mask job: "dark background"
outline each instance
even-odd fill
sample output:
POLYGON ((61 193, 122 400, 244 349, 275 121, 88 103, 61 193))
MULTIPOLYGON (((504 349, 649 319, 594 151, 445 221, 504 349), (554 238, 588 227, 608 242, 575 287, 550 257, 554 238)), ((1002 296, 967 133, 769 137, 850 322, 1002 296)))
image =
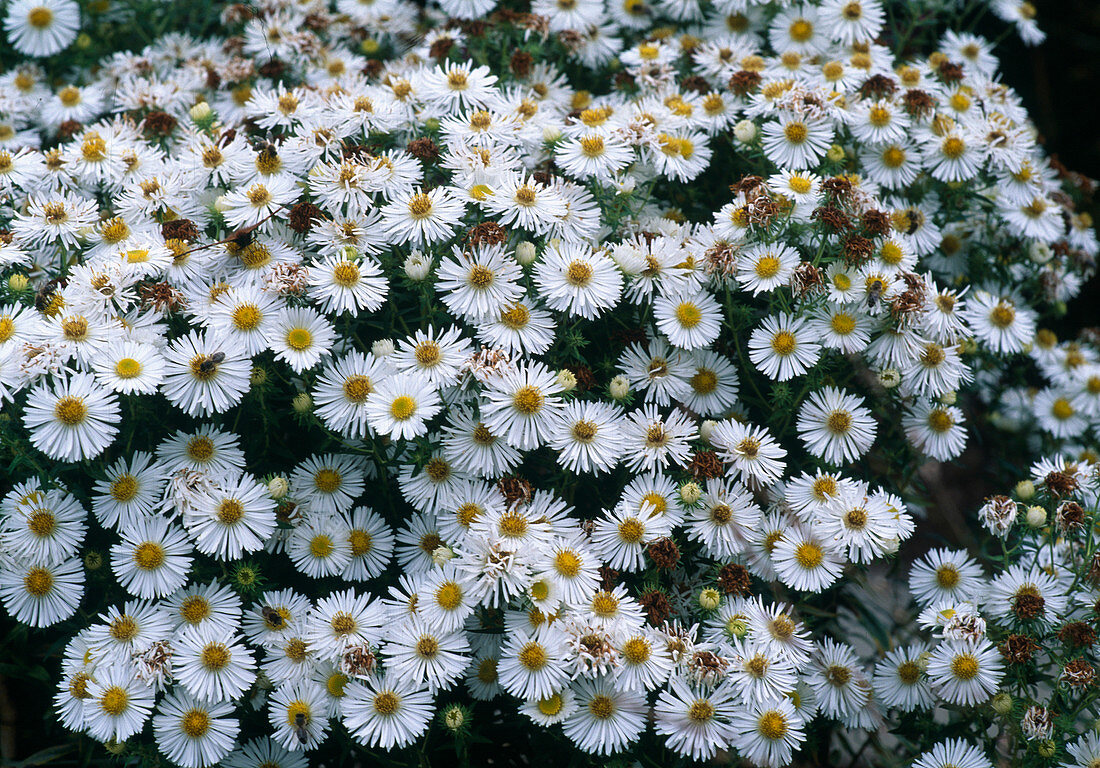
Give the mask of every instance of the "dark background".
MULTIPOLYGON (((1012 34, 994 51, 1001 63, 1001 80, 1018 91, 1041 134, 1047 152, 1055 156, 1068 168, 1094 179, 1100 179, 1100 0, 1039 0, 1037 21, 1048 38, 1041 46, 1027 48, 1012 34)), ((1085 287, 1080 298, 1070 304, 1058 336, 1064 337, 1083 327, 1100 325, 1100 279, 1093 278, 1085 287)), ((988 18, 987 38, 996 39, 1001 21, 988 18)), ((1088 208, 1095 219, 1100 224, 1100 199, 1099 195, 1088 208)))

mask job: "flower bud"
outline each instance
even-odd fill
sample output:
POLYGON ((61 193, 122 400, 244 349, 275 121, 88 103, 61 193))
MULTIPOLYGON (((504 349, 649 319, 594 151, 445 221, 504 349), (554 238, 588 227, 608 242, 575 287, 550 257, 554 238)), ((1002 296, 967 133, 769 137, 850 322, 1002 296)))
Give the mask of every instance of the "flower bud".
POLYGON ((892 368, 888 368, 879 372, 878 377, 879 383, 886 389, 892 389, 899 385, 902 378, 898 370, 892 368))
POLYGON ((207 130, 214 124, 215 114, 207 102, 203 101, 194 105, 189 111, 189 116, 196 126, 203 130, 207 130))
POLYGON ((575 374, 571 371, 567 369, 561 369, 557 375, 557 385, 565 392, 569 392, 576 388, 577 384, 577 380, 575 374))
POLYGON ((13 292, 20 293, 28 289, 29 285, 29 280, 26 275, 19 273, 15 273, 10 276, 8 280, 8 288, 13 292))
POLYGON ((93 44, 93 38, 89 34, 82 32, 77 36, 75 43, 76 47, 81 50, 88 50, 93 44))
POLYGON ((276 500, 283 498, 289 491, 289 483, 283 476, 277 476, 268 481, 268 492, 271 497, 276 500))
POLYGON ((957 400, 957 391, 949 391, 940 395, 938 399, 941 404, 949 406, 954 405, 957 400))
POLYGON ((560 128, 552 123, 543 128, 542 135, 544 142, 553 142, 560 138, 562 134, 560 128))
POLYGON ((895 536, 883 541, 882 550, 884 554, 888 555, 896 553, 900 547, 900 537, 895 536))
POLYGON ((525 266, 534 262, 537 257, 537 250, 534 243, 524 240, 517 245, 515 253, 516 259, 520 264, 525 266))
POLYGON ((754 122, 746 119, 739 122, 734 126, 733 131, 735 138, 740 142, 744 144, 748 144, 752 142, 756 136, 757 130, 756 126, 754 122))
POLYGON ((265 368, 258 364, 254 364, 251 369, 250 374, 250 386, 260 386, 267 382, 267 373, 265 368))
POLYGON ((1026 517, 1026 522, 1029 527, 1034 528, 1039 528, 1045 525, 1047 521, 1047 513, 1044 508, 1037 506, 1031 506, 1027 508, 1026 517))
POLYGON ((1034 263, 1042 265, 1050 261, 1053 256, 1053 252, 1049 245, 1043 241, 1035 240, 1029 248, 1029 257, 1034 263))
POLYGON ((679 490, 680 497, 684 504, 691 506, 697 503, 701 498, 703 493, 701 488, 696 482, 690 481, 681 486, 679 490))
POLYGON ((434 565, 441 565, 452 559, 456 555, 450 548, 445 545, 441 545, 434 550, 431 554, 434 565))
POLYGON ((295 396, 292 401, 292 407, 295 413, 302 415, 310 413, 313 404, 312 399, 309 394, 303 392, 295 396))
POLYGON ((372 343, 371 350, 372 354, 380 358, 385 358, 395 354, 395 342, 391 339, 379 339, 372 343))
POLYGON ((220 195, 215 200, 213 205, 215 210, 222 213, 228 210, 230 206, 226 195, 220 195))
POLYGON ((1037 748, 1038 754, 1042 757, 1048 759, 1052 757, 1056 754, 1057 750, 1056 744, 1053 740, 1047 739, 1040 742, 1037 748))
POLYGON ((712 588, 705 588, 699 593, 698 600, 700 607, 707 611, 711 611, 717 609, 721 602, 721 597, 719 592, 712 588))
POLYGON ((717 426, 717 422, 708 418, 700 424, 699 429, 700 438, 704 441, 709 443, 712 435, 717 426))
POLYGON ((1028 501, 1035 495, 1036 489, 1034 483, 1029 480, 1024 480, 1017 483, 1015 487, 1016 497, 1022 501, 1028 501))
POLYGON ((609 392, 612 398, 616 400, 621 400, 627 397, 630 391, 628 379, 621 374, 614 377, 609 384, 609 392))
POLYGON ((991 699, 991 705, 995 712, 1001 715, 1005 715, 1011 711, 1013 704, 1013 699, 1007 692, 999 692, 991 699))
POLYGON ((378 52, 380 48, 380 43, 375 39, 371 38, 367 38, 362 40, 359 47, 361 52, 369 56, 378 52))
POLYGON ((452 704, 443 711, 441 719, 446 728, 453 732, 457 732, 463 729, 469 723, 469 717, 465 708, 458 704, 452 704))
POLYGON ((826 159, 830 162, 835 163, 841 161, 845 156, 844 148, 837 144, 833 144, 828 150, 826 154, 826 159))
POLYGON ((418 250, 414 250, 406 259, 404 263, 404 269, 405 273, 410 279, 418 282, 426 278, 431 271, 432 263, 431 257, 425 255, 418 250))

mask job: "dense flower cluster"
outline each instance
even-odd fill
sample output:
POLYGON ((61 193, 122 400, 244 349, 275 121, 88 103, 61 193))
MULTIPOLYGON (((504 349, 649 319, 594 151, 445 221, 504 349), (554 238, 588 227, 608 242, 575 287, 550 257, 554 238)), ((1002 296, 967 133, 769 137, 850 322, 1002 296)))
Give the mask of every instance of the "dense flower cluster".
MULTIPOLYGON (((177 766, 302 766, 338 724, 364 748, 389 750, 415 744, 430 729, 441 696, 499 703, 594 756, 631 752, 649 731, 671 752, 698 761, 731 751, 758 767, 789 765, 815 720, 848 732, 879 730, 886 718, 941 702, 969 707, 989 700, 1003 682, 1011 621, 1031 622, 1033 642, 1066 630, 1073 594, 1069 550, 1025 556, 990 582, 965 554, 936 549, 914 568, 910 586, 937 641, 894 648, 871 670, 815 601, 899 550, 926 501, 908 480, 923 462, 954 460, 967 446, 967 410, 987 404, 1002 425, 1084 445, 1100 424, 1100 359, 1088 345, 1058 343, 1038 319, 1074 296, 1093 272, 1100 244, 1076 202, 1092 185, 1047 160, 1016 94, 999 80, 991 44, 970 32, 945 31, 919 58, 882 44, 898 36, 879 0, 807 3, 533 1, 529 12, 495 11, 494 0, 443 0, 426 12, 399 0, 313 2, 227 5, 222 38, 170 32, 139 52, 114 52, 63 82, 28 62, 0 77, 0 266, 8 277, 0 299, 0 431, 22 468, 0 503, 0 602, 30 627, 73 626, 55 702, 61 723, 120 750, 143 733, 177 766), (1030 395, 1019 376, 1029 354, 1051 386, 1030 395), (87 573, 110 569, 109 600, 86 586, 87 573), (245 713, 266 712, 266 730, 243 727, 245 713), (84 627, 73 619, 82 603, 96 618, 84 627)), ((82 17, 72 0, 16 0, 3 23, 12 47, 34 58, 55 55, 76 40, 82 17)), ((1096 504, 1093 469, 1039 468, 1059 521, 1096 504), (1074 492, 1052 490, 1047 470, 1075 479, 1074 492)), ((949 739, 921 756, 921 767, 992 765, 978 746, 949 739)), ((1040 39, 1029 4, 998 0, 988 6, 1033 43, 1040 39)), ((1018 516, 1014 500, 990 499, 981 520, 1004 539, 1018 516)), ((1036 703, 1021 728, 1050 740, 1050 709, 1036 703)), ((441 710, 443 726, 458 733, 472 710, 456 704, 441 710)))

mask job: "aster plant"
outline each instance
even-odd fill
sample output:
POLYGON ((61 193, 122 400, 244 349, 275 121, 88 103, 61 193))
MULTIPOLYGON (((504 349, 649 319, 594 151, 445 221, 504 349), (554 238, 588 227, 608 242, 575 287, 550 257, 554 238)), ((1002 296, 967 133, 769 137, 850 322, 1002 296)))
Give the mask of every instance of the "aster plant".
POLYGON ((999 80, 995 45, 972 31, 987 12, 1030 44, 1042 40, 1030 3, 777 2, 474 0, 204 4, 191 15, 156 5, 133 31, 133 9, 21 0, 5 6, 6 72, 0 76, 0 438, 9 457, 0 509, 0 602, 12 620, 58 641, 53 714, 91 760, 90 740, 140 765, 297 767, 338 760, 440 765, 561 754, 573 764, 681 765, 741 760, 756 766, 913 763, 924 768, 984 768, 1007 749, 1019 765, 1091 754, 1091 649, 1095 437, 1100 418, 1100 358, 1089 339, 1067 345, 1043 327, 1094 273, 1098 243, 1083 204, 1093 183, 1048 160, 1016 92, 999 80), (939 547, 900 576, 897 556, 935 501, 923 468, 961 457, 977 426, 1004 430, 1024 456, 1042 455, 1025 536, 1012 497, 991 497, 972 522, 996 538, 993 578, 967 553, 939 547), (885 627, 865 598, 877 578, 912 589, 911 619, 885 627), (1067 642, 1056 681, 1025 650, 1067 642), (854 614, 873 641, 863 645, 845 620, 854 614))

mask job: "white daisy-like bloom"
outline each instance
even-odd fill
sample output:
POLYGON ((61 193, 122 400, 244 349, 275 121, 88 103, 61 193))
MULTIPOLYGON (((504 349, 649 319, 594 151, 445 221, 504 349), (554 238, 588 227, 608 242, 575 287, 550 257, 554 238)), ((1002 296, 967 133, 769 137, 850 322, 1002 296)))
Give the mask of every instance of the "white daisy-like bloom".
POLYGON ((998 688, 1003 677, 1003 660, 995 645, 985 638, 976 641, 964 640, 944 640, 933 649, 929 658, 927 672, 930 683, 938 696, 948 703, 966 706, 972 706, 988 700, 998 688))
POLYGON ((621 409, 616 404, 576 400, 571 400, 565 404, 551 428, 547 443, 550 447, 559 452, 559 460, 563 466, 573 472, 598 474, 610 471, 619 462, 623 448, 619 429, 623 415, 621 409))
POLYGON ((304 307, 284 309, 278 312, 271 325, 267 334, 268 345, 275 354, 276 359, 285 360, 297 374, 314 367, 324 357, 331 354, 333 341, 337 338, 335 328, 327 318, 315 310, 304 307))
POLYGON ((150 394, 155 392, 163 379, 164 371, 164 362, 160 351, 152 345, 126 341, 119 344, 113 344, 92 360, 92 366, 98 381, 116 392, 127 394, 150 394))
POLYGON ((312 606, 309 599, 288 589, 264 593, 244 614, 243 620, 240 625, 249 641, 257 645, 270 645, 277 644, 288 635, 291 630, 303 622, 312 606))
POLYGON ((1018 562, 1009 567, 1006 571, 995 576, 982 594, 983 608, 988 616, 1006 621, 1014 620, 1032 622, 1040 626, 1047 626, 1056 622, 1067 613, 1068 603, 1065 584, 1059 582, 1056 577, 1037 567, 1030 567, 1024 563, 1018 562))
POLYGON ((173 675, 185 689, 198 699, 204 701, 235 700, 253 684, 256 674, 256 663, 251 651, 244 645, 243 639, 235 635, 227 636, 211 626, 188 626, 181 630, 174 640, 173 675))
POLYGON ((78 550, 85 537, 87 512, 75 497, 57 488, 45 491, 29 483, 23 488, 17 490, 5 499, 5 514, 0 520, 0 539, 5 549, 15 555, 50 562, 60 561, 78 550))
POLYGON ((250 283, 230 288, 219 295, 210 309, 208 323, 211 340, 241 350, 248 355, 255 355, 268 348, 270 343, 268 337, 272 323, 283 303, 275 296, 250 283))
POLYGON ((591 320, 617 304, 621 295, 623 284, 622 273, 611 258, 584 243, 563 243, 545 249, 535 265, 535 280, 540 295, 550 309, 591 320))
POLYGON ((368 423, 377 433, 396 439, 412 439, 427 432, 427 422, 439 413, 442 407, 438 392, 426 377, 409 372, 396 374, 382 380, 368 397, 365 405, 368 423))
POLYGON ((517 631, 508 633, 500 654, 497 670, 501 687, 508 693, 524 699, 544 699, 565 687, 570 678, 570 668, 567 661, 568 647, 566 636, 552 624, 533 631, 517 631))
POLYGON ((239 746, 224 759, 221 764, 227 768, 261 768, 265 766, 278 766, 278 768, 308 768, 308 758, 303 754, 290 751, 270 738, 265 736, 250 741, 239 746))
POLYGON ((476 322, 478 338, 484 343, 513 353, 526 354, 531 356, 540 355, 548 350, 553 343, 555 324, 552 315, 525 297, 521 297, 504 308, 499 313, 476 322))
POLYGON ((165 353, 165 377, 161 389, 169 401, 191 416, 207 416, 225 411, 239 402, 249 388, 250 361, 231 345, 223 345, 203 334, 193 332, 170 343, 165 353))
POLYGON ((489 430, 500 435, 512 445, 521 450, 532 450, 548 440, 561 407, 560 394, 562 387, 557 376, 540 362, 532 361, 490 378, 484 393, 485 399, 482 405, 482 416, 489 430))
POLYGON ((70 617, 75 613, 84 594, 84 574, 82 560, 74 558, 60 560, 27 560, 0 567, 0 599, 6 612, 17 621, 32 627, 43 627, 50 626, 70 617))
POLYGON ((626 416, 620 426, 620 438, 624 464, 633 471, 662 471, 670 464, 683 466, 688 462, 689 442, 698 438, 698 431, 691 417, 676 409, 665 416, 661 415, 656 405, 650 404, 626 416))
POLYGON ((274 731, 273 738, 282 748, 293 751, 302 751, 317 748, 326 738, 329 727, 325 690, 320 686, 309 681, 281 685, 272 692, 268 699, 268 720, 274 731))
POLYGON ((645 547, 654 540, 668 536, 671 532, 670 521, 665 517, 656 515, 656 510, 651 504, 643 504, 641 509, 636 509, 627 503, 621 503, 595 520, 590 543, 607 566, 624 571, 640 571, 644 565, 645 547))
POLYGON ((307 640, 321 656, 335 658, 350 647, 366 643, 378 645, 384 634, 385 612, 379 601, 371 601, 368 594, 359 595, 352 588, 341 592, 334 592, 319 600, 307 618, 307 640))
POLYGON ((769 292, 788 284, 795 269, 800 264, 800 254, 796 249, 784 244, 757 244, 739 253, 737 257, 738 267, 736 278, 741 287, 756 296, 763 292, 769 292))
POLYGON ((519 710, 537 724, 546 727, 560 723, 570 716, 576 709, 576 702, 574 692, 569 688, 565 688, 542 698, 534 698, 524 701, 519 710))
POLYGON ((872 689, 855 652, 849 645, 835 641, 827 637, 817 644, 812 670, 808 680, 816 695, 821 712, 829 717, 844 718, 851 717, 862 709, 872 689))
POLYGON ((436 290, 441 294, 444 303, 452 313, 471 321, 499 315, 523 296, 523 288, 517 283, 523 274, 520 266, 511 255, 507 254, 502 246, 493 244, 478 244, 467 250, 454 246, 452 257, 442 260, 437 270, 436 290))
POLYGON ((111 567, 120 585, 133 595, 143 598, 163 597, 183 586, 190 570, 192 546, 183 530, 162 517, 143 517, 121 530, 122 541, 111 547, 111 567))
POLYGON ((833 129, 830 121, 824 118, 801 117, 793 114, 781 114, 778 120, 766 123, 762 130, 762 144, 766 157, 779 167, 799 170, 813 167, 821 160, 833 139, 833 129))
POLYGON ((646 701, 643 693, 618 689, 612 677, 602 676, 595 679, 581 679, 572 685, 578 708, 562 724, 564 734, 580 749, 586 752, 599 755, 610 755, 623 749, 638 738, 645 728, 646 701))
POLYGON ((80 27, 80 12, 78 4, 70 0, 14 0, 8 7, 3 24, 8 40, 14 49, 25 55, 40 58, 54 55, 71 45, 76 38, 80 27))
POLYGON ((289 479, 296 499, 308 502, 311 510, 321 513, 335 513, 349 507, 365 490, 368 465, 363 457, 350 454, 324 454, 310 457, 296 466, 289 479))
POLYGON ((876 666, 872 681, 876 696, 886 706, 904 712, 930 708, 934 703, 935 699, 927 679, 926 670, 928 647, 927 643, 919 642, 908 646, 895 649, 886 654, 876 666))
POLYGON ((157 712, 152 719, 154 735, 159 748, 167 758, 183 768, 201 768, 218 762, 232 751, 240 726, 236 719, 229 717, 234 711, 234 707, 226 702, 211 704, 202 702, 184 692, 175 692, 164 697, 158 705, 157 712))
POLYGON ((195 505, 185 512, 184 521, 186 530, 200 552, 225 560, 239 559, 244 553, 261 550, 267 538, 274 532, 276 524, 275 501, 271 499, 266 487, 250 474, 243 473, 200 496, 195 505))
POLYGON ((287 544, 287 554, 300 572, 312 578, 319 578, 341 574, 347 569, 351 561, 350 530, 344 519, 335 514, 314 513, 305 521, 298 524, 290 534, 287 544))
POLYGON ((301 196, 301 191, 292 177, 280 175, 268 176, 263 179, 229 192, 224 198, 224 215, 227 223, 234 227, 245 227, 267 223, 281 211, 290 207, 301 196))
POLYGON ((862 398, 844 392, 834 387, 828 386, 813 393, 805 400, 798 413, 797 426, 800 438, 810 453, 832 464, 840 464, 854 462, 867 452, 875 438, 877 424, 868 408, 864 407, 862 398))
POLYGON ((57 378, 52 387, 43 381, 30 392, 23 418, 24 425, 30 432, 31 443, 49 457, 62 461, 75 461, 94 458, 102 453, 113 441, 118 432, 117 424, 120 412, 117 396, 97 383, 91 374, 79 372, 57 378))
MULTIPOLYGON (((994 768, 994 764, 980 747, 969 743, 962 739, 948 739, 932 746, 932 748, 922 753, 912 764, 913 768, 994 768)), ((1087 761, 1082 760, 1082 765, 1087 765, 1087 761)), ((1073 744, 1069 748, 1072 755, 1073 744)), ((1086 738, 1092 738, 1091 734, 1086 738)))
POLYGON ((804 373, 816 364, 820 355, 821 347, 813 338, 807 320, 783 313, 766 317, 758 328, 754 329, 748 341, 749 357, 761 372, 776 381, 785 381, 804 373))
POLYGON ((172 634, 172 622, 159 605, 148 601, 127 601, 122 607, 113 606, 98 617, 100 622, 92 626, 87 637, 88 646, 98 654, 102 660, 111 663, 131 663, 133 655, 146 651, 153 644, 172 634))
POLYGON ((242 615, 240 599, 228 585, 220 584, 215 580, 207 584, 193 584, 174 593, 164 600, 162 604, 177 626, 209 624, 214 626, 224 633, 231 633, 240 623, 242 615))
POLYGON ((985 594, 986 585, 981 566, 970 558, 965 551, 955 551, 944 548, 932 549, 913 564, 909 577, 909 589, 915 600, 924 607, 943 600, 974 602, 985 594))
POLYGON ((966 308, 963 314, 976 339, 988 345, 991 351, 998 354, 1009 354, 1022 351, 1034 336, 1036 328, 1035 315, 1033 310, 1008 296, 1000 296, 990 292, 978 290, 970 294, 966 308))
POLYGON ((360 255, 353 249, 345 248, 342 253, 325 255, 311 266, 309 272, 310 296, 322 312, 340 314, 364 311, 373 312, 381 308, 390 289, 378 263, 370 257, 360 255))
POLYGON ((416 189, 397 194, 390 203, 382 209, 382 223, 386 229, 387 238, 395 245, 409 243, 416 248, 449 239, 454 233, 465 212, 465 203, 446 187, 439 186, 427 192, 416 189))
POLYGON ((804 721, 788 698, 767 702, 754 702, 735 711, 731 719, 732 736, 731 743, 740 756, 763 768, 779 768, 789 763, 795 750, 805 741, 804 721))
POLYGON ((962 410, 954 406, 940 405, 933 402, 918 400, 903 416, 902 425, 911 444, 920 451, 939 461, 948 461, 960 455, 965 447, 967 435, 963 422, 962 410))
POLYGON ((154 690, 135 676, 129 667, 119 664, 111 664, 98 667, 86 686, 88 697, 84 703, 85 728, 90 736, 104 742, 111 740, 120 741, 127 739, 140 731, 150 716, 154 702, 154 690))
POLYGON ((463 369, 474 350, 469 340, 464 337, 460 328, 453 325, 438 331, 430 325, 426 331, 418 330, 409 338, 403 341, 398 352, 389 359, 398 371, 422 377, 429 383, 440 388, 458 382, 463 369))
POLYGON ((634 151, 621 137, 594 130, 565 140, 558 145, 555 150, 556 161, 563 172, 576 179, 583 180, 594 178, 604 182, 610 182, 617 173, 627 167, 634 159, 634 151))
POLYGON ((675 677, 669 682, 669 687, 661 692, 654 707, 655 729, 658 734, 667 737, 666 744, 673 751, 696 760, 708 760, 731 742, 735 733, 731 725, 731 719, 736 711, 738 702, 736 690, 724 682, 711 690, 699 688, 694 689, 681 679, 675 677))
POLYGON ((432 694, 448 686, 462 674, 468 664, 470 648, 464 633, 458 630, 443 632, 429 626, 413 615, 390 629, 390 637, 382 648, 382 654, 387 660, 387 671, 399 679, 412 681, 417 685, 425 684, 432 694))
POLYGON ((382 677, 371 677, 362 682, 353 682, 347 687, 343 707, 343 724, 357 741, 366 746, 387 749, 407 746, 420 736, 427 728, 434 711, 433 697, 429 692, 407 680, 388 674, 382 677))
POLYGON ((348 542, 350 549, 350 561, 342 576, 347 580, 365 580, 377 577, 384 572, 393 555, 394 537, 392 531, 383 518, 369 507, 361 506, 343 514, 348 532, 348 542))
POLYGON ((718 449, 720 458, 733 465, 744 481, 766 485, 776 481, 782 476, 785 466, 786 450, 782 448, 765 427, 759 427, 732 420, 727 420, 719 423, 712 432, 710 442, 718 449))
POLYGON ((696 294, 670 297, 658 296, 653 303, 653 311, 658 329, 667 337, 672 345, 681 349, 696 349, 708 346, 716 340, 720 331, 721 309, 716 299, 708 293, 702 291, 696 294))
POLYGON ((779 579, 785 584, 800 591, 813 593, 820 592, 835 583, 841 574, 845 561, 835 544, 823 534, 816 531, 813 526, 794 526, 785 530, 775 542, 770 555, 771 563, 779 579))
POLYGON ((645 391, 645 402, 665 406, 673 400, 684 400, 692 390, 690 382, 692 357, 688 353, 671 347, 667 341, 658 337, 645 342, 637 342, 631 345, 620 355, 618 366, 624 373, 632 387, 637 387, 645 391))
POLYGON ((369 434, 365 404, 381 380, 392 373, 389 363, 369 353, 365 354, 352 350, 341 358, 328 362, 318 376, 311 394, 316 414, 328 427, 346 436, 361 439, 369 434))

